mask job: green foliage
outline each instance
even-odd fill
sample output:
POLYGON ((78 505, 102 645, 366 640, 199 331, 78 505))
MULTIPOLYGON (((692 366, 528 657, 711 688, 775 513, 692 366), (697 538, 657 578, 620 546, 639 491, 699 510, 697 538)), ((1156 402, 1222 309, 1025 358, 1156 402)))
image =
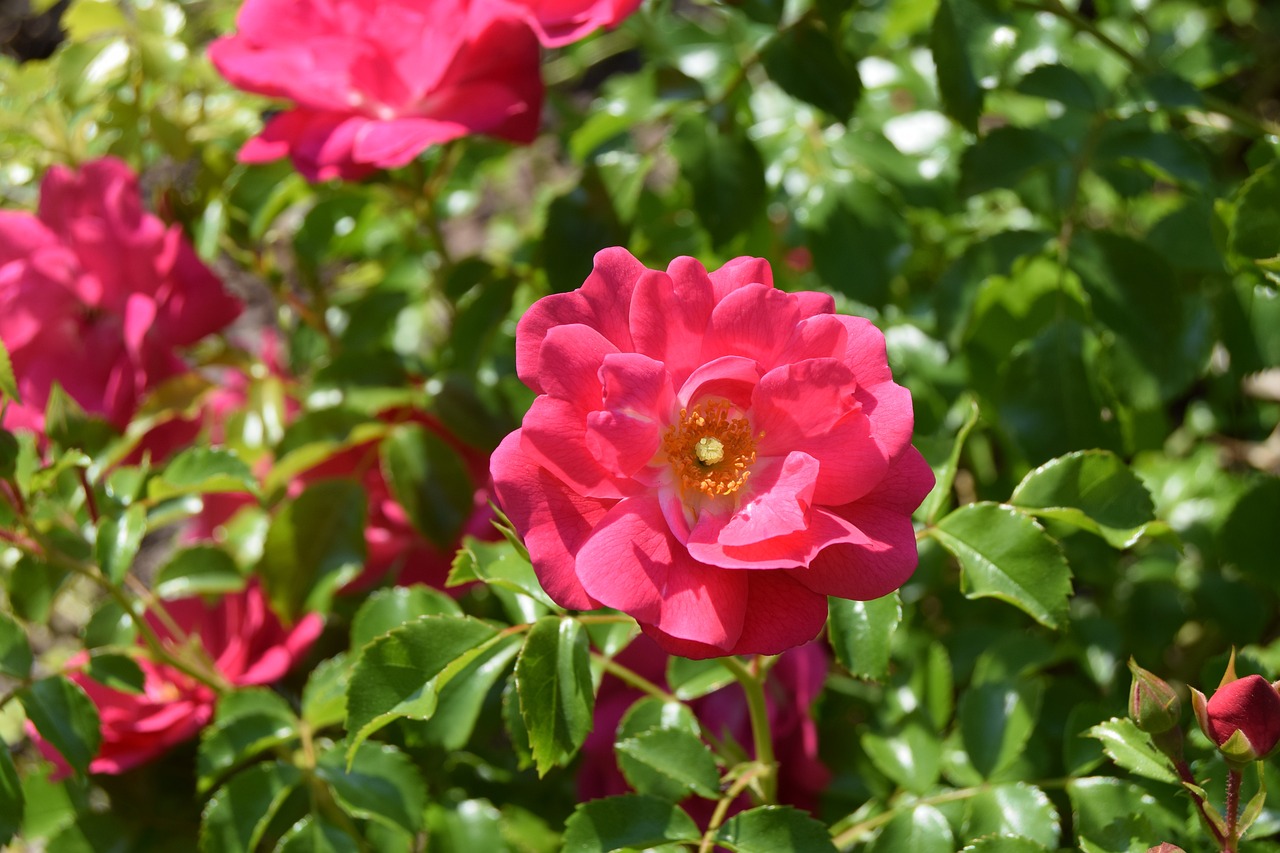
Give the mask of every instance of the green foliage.
POLYGON ((539 774, 544 775, 553 767, 567 763, 584 741, 591 728, 594 703, 594 690, 589 670, 586 634, 576 620, 546 617, 534 623, 516 660, 515 683, 519 694, 521 714, 528 733, 533 758, 539 774))

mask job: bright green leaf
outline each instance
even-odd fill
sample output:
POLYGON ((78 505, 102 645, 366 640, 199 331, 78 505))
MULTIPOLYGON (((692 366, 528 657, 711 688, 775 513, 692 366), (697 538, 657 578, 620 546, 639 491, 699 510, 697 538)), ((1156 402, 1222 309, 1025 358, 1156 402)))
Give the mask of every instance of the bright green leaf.
POLYGON ((1179 779, 1171 760, 1153 744, 1149 735, 1139 730, 1132 720, 1125 718, 1114 718, 1091 728, 1086 734, 1101 741, 1106 752, 1117 764, 1135 774, 1150 779, 1171 784, 1179 784, 1179 779))
POLYGON ((667 661, 666 680, 668 687, 676 697, 682 700, 692 700, 717 690, 734 680, 733 675, 716 659, 692 660, 672 654, 667 661))
POLYGON ((447 584, 451 586, 478 581, 533 598, 547 607, 559 609, 542 588, 529 560, 519 552, 511 541, 487 542, 469 536, 464 538, 461 548, 455 556, 447 584))
POLYGON ((161 500, 181 495, 235 492, 258 493, 257 481, 249 467, 239 456, 228 450, 205 447, 191 447, 181 452, 173 458, 159 475, 148 483, 148 495, 153 500, 161 500))
POLYGON ((203 794, 211 791, 219 779, 234 767, 298 737, 298 721, 286 702, 276 694, 261 690, 249 689, 227 694, 219 701, 215 722, 202 731, 197 754, 197 791, 203 794))
POLYGON ((1041 695, 1037 681, 1024 681, 1016 685, 1009 683, 986 683, 971 687, 960 699, 958 713, 962 740, 971 764, 985 778, 990 778, 1014 762, 1021 753, 1033 731, 1038 717, 1041 695))
POLYGON ((928 791, 937 783, 941 769, 942 747, 938 735, 915 719, 909 719, 889 734, 883 734, 871 731, 865 732, 861 740, 864 749, 877 770, 883 773, 899 786, 918 794, 928 791))
POLYGON ((417 585, 410 587, 395 587, 375 591, 360 607, 352 621, 350 646, 355 652, 372 640, 421 616, 429 615, 462 616, 462 612, 456 601, 444 593, 426 586, 417 585))
POLYGON ((176 551, 167 563, 157 573, 154 583, 154 591, 160 597, 166 599, 184 598, 200 595, 220 595, 238 591, 244 587, 246 580, 233 559, 225 550, 211 545, 195 545, 176 551))
POLYGON ((528 731, 534 760, 540 777, 554 766, 562 765, 572 758, 591 730, 594 701, 586 634, 576 619, 545 617, 537 622, 529 632, 516 663, 515 680, 519 694, 521 713, 528 731))
POLYGON ((1067 600, 1071 592, 1071 572, 1059 546, 1035 521, 1007 506, 985 503, 960 507, 927 531, 958 559, 963 570, 961 588, 968 598, 995 597, 1018 607, 1049 628, 1060 628, 1067 615, 1067 600))
POLYGON ((871 601, 856 601, 833 598, 829 599, 829 615, 828 631, 831 644, 841 665, 859 677, 874 680, 882 680, 888 677, 892 638, 902 618, 902 609, 898 594, 894 593, 871 601))
POLYGON ((976 838, 989 835, 1016 836, 1030 839, 1048 849, 1057 849, 1060 834, 1059 817, 1056 809, 1042 790, 1030 784, 1020 782, 1014 784, 998 785, 982 791, 966 801, 966 810, 963 833, 966 838, 976 838))
POLYGON ((826 826, 804 812, 794 808, 782 806, 764 806, 736 814, 722 825, 716 835, 717 842, 735 853, 835 853, 836 849, 832 843, 826 826))
POLYGON ((1143 535, 1149 522, 1154 521, 1154 509, 1150 494, 1138 478, 1118 456, 1107 451, 1093 450, 1074 452, 1052 460, 1031 471, 1014 490, 1010 504, 1031 509, 1037 516, 1053 518, 1102 536, 1115 548, 1130 547, 1143 535))
POLYGON ((138 551, 147 528, 145 508, 139 504, 133 504, 126 508, 120 516, 104 516, 99 520, 95 544, 95 556, 104 575, 114 583, 120 583, 128 572, 138 551))
POLYGON ((625 795, 597 799, 579 805, 566 823, 563 847, 564 853, 606 853, 617 850, 646 848, 670 842, 698 842, 702 835, 692 818, 676 805, 661 799, 639 795, 625 795))
POLYGON ((470 738, 489 692, 493 686, 507 671, 522 645, 522 638, 517 635, 509 635, 490 642, 466 663, 438 692, 436 709, 422 729, 422 735, 427 740, 450 750, 462 749, 470 738))
POLYGON ((344 749, 337 747, 322 755, 317 766, 317 775, 329 785, 337 801, 354 817, 379 821, 398 827, 411 834, 417 832, 421 825, 427 801, 426 787, 414 764, 406 755, 390 745, 377 745, 365 742, 357 746, 349 760, 344 759, 344 749))
POLYGON ((935 808, 928 805, 919 805, 898 812, 883 828, 868 847, 868 853, 947 853, 954 853, 956 846, 952 831, 944 815, 935 808))
POLYGON ((717 799, 720 795, 719 784, 720 778, 715 759, 704 742, 694 734, 677 729, 659 729, 648 731, 617 743, 618 764, 624 775, 639 793, 652 795, 678 802, 688 796, 690 792, 709 799, 717 799))
POLYGON ((319 814, 306 816, 293 825, 281 838, 279 845, 275 849, 276 853, 359 853, 361 848, 357 841, 341 829, 328 822, 324 816, 319 814))

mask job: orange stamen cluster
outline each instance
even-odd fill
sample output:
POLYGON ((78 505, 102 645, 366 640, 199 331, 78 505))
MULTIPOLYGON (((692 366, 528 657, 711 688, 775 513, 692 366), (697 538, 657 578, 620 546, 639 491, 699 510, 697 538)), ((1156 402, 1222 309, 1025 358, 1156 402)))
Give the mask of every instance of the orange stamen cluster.
POLYGON ((680 411, 679 421, 668 428, 663 437, 663 449, 682 487, 697 490, 711 496, 731 495, 745 484, 750 474, 749 468, 756 458, 755 444, 758 437, 752 435, 747 418, 732 416, 728 402, 716 400, 680 411))

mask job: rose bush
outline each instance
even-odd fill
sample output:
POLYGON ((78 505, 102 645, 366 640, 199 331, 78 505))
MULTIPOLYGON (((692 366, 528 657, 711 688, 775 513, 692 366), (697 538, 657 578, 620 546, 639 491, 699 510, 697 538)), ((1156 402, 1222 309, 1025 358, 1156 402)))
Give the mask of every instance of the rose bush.
MULTIPOLYGON (((309 648, 324 626, 321 616, 309 613, 288 629, 270 612, 261 589, 255 583, 212 604, 198 597, 163 602, 165 618, 149 611, 147 621, 161 642, 172 649, 195 639, 206 654, 212 669, 209 675, 234 686, 263 685, 280 680, 309 648)), ((217 695, 210 686, 183 672, 142 657, 138 661, 146 680, 141 694, 125 692, 102 685, 80 669, 70 677, 84 689, 99 711, 101 744, 89 767, 91 773, 118 774, 147 762, 194 735, 212 718, 217 695)), ((29 728, 44 755, 58 766, 60 776, 70 771, 65 761, 33 728, 29 728)), ((88 657, 82 654, 68 663, 68 669, 85 665, 88 657)))
POLYGON ((401 0, 371 4, 348 0, 248 0, 239 11, 236 34, 212 42, 208 56, 225 78, 242 90, 293 101, 295 106, 271 118, 260 134, 240 149, 240 160, 255 163, 290 157, 298 171, 311 180, 357 179, 377 169, 403 166, 429 146, 470 134, 485 134, 522 143, 530 142, 538 129, 543 92, 537 38, 521 15, 502 3, 463 0, 417 3, 401 0))
POLYGON ((558 47, 572 43, 603 27, 614 27, 640 7, 642 0, 510 0, 512 5, 524 11, 530 24, 536 32, 542 44, 548 47, 558 47))
POLYGON ((553 599, 568 608, 613 607, 632 615, 667 652, 691 657, 778 652, 812 639, 825 623, 828 595, 868 600, 894 591, 910 576, 918 560, 911 515, 935 482, 929 466, 910 444, 913 422, 910 392, 892 382, 882 334, 865 319, 836 315, 830 295, 777 291, 766 261, 739 257, 711 275, 693 258, 677 258, 665 273, 648 269, 623 249, 605 249, 581 289, 540 299, 522 318, 517 329, 517 372, 538 395, 520 427, 502 442, 491 463, 497 499, 525 539, 540 580, 553 599))
POLYGON ((84 164, 77 172, 59 165, 50 169, 42 182, 38 214, 0 210, 0 338, 9 352, 22 398, 21 406, 10 401, 3 423, 8 427, 43 429, 45 405, 56 382, 87 412, 104 418, 119 430, 128 425, 143 397, 160 383, 190 369, 176 351, 226 327, 238 314, 241 307, 197 256, 178 226, 168 226, 144 209, 136 175, 120 160, 105 158, 84 164))

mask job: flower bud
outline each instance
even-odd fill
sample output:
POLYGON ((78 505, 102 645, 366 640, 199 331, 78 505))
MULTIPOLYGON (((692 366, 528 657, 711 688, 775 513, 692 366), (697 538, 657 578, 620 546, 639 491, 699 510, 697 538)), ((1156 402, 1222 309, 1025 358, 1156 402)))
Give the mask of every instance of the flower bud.
POLYGON ((1280 691, 1259 674, 1235 679, 1234 657, 1223 680, 1210 699, 1193 687, 1192 700, 1200 728, 1231 764, 1244 764, 1267 757, 1280 746, 1280 691))
POLYGON ((1131 658, 1128 663, 1133 676, 1129 702, 1129 715, 1143 732, 1158 734, 1168 731, 1179 724, 1182 710, 1180 700, 1176 692, 1168 683, 1141 667, 1131 658))

